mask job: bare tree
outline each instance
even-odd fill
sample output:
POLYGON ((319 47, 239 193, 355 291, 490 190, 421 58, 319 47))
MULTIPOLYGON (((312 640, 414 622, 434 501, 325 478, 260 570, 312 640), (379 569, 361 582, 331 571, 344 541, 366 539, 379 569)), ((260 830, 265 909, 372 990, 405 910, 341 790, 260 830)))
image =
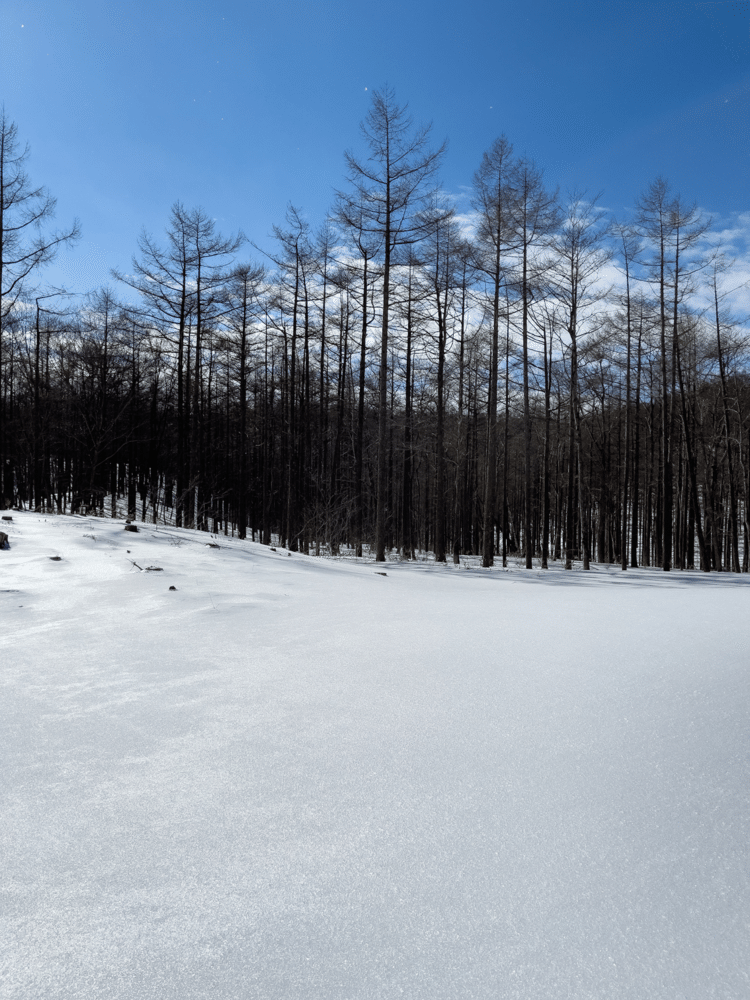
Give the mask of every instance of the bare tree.
POLYGON ((247 474, 247 396, 250 347, 254 321, 258 318, 259 302, 265 271, 261 265, 242 264, 234 268, 230 276, 225 290, 229 327, 232 333, 238 365, 237 375, 239 394, 239 463, 237 493, 238 536, 242 539, 246 538, 247 518, 247 493, 248 489, 247 474))
POLYGON ((56 201, 45 188, 33 188, 24 168, 29 154, 29 145, 20 148, 17 125, 9 119, 3 105, 0 109, 0 507, 13 495, 13 472, 5 431, 5 400, 3 392, 3 338, 11 315, 23 291, 29 291, 28 282, 53 260, 61 247, 75 242, 80 236, 80 225, 76 219, 69 228, 48 232, 45 226, 54 218, 56 201))
POLYGON ((546 245, 559 224, 559 212, 556 193, 548 193, 544 187, 541 171, 529 160, 524 158, 515 165, 511 188, 513 224, 517 251, 520 259, 516 282, 521 302, 523 368, 524 457, 525 471, 524 534, 525 564, 528 569, 532 569, 531 494, 531 419, 529 389, 529 314, 535 288, 540 286, 541 281, 539 251, 546 245))
POLYGON ((446 147, 444 142, 436 151, 428 148, 431 125, 415 128, 407 106, 397 104, 393 89, 387 86, 373 92, 371 108, 361 126, 362 135, 369 150, 368 159, 359 159, 350 152, 345 153, 349 180, 353 190, 350 194, 339 193, 339 215, 343 222, 381 238, 383 255, 379 393, 378 455, 376 525, 376 561, 385 561, 388 484, 388 409, 389 311, 391 276, 394 254, 399 246, 415 243, 425 237, 429 223, 419 211, 426 195, 425 183, 436 171, 446 147))
POLYGON ((201 208, 187 210, 177 201, 170 211, 170 224, 166 232, 168 248, 164 249, 144 230, 138 240, 139 257, 133 257, 131 275, 114 270, 112 276, 141 293, 149 316, 167 325, 176 339, 177 356, 178 411, 177 497, 177 525, 181 524, 184 517, 189 526, 194 525, 196 488, 202 476, 202 423, 200 413, 200 394, 203 339, 207 317, 221 299, 219 289, 226 276, 225 266, 246 239, 242 233, 226 238, 216 232, 214 220, 201 208))
POLYGON ((672 459, 676 390, 679 305, 690 286, 690 278, 704 263, 686 262, 685 257, 707 230, 709 225, 695 206, 685 207, 679 197, 671 198, 669 182, 659 176, 637 201, 636 231, 652 253, 646 260, 647 279, 658 295, 661 356, 661 455, 663 467, 663 484, 661 522, 662 535, 659 541, 662 568, 667 572, 672 566, 673 463, 672 459), (667 339, 670 304, 672 308, 671 343, 667 339))
POLYGON ((570 380, 568 494, 566 540, 566 569, 571 569, 575 546, 574 539, 575 511, 573 502, 577 470, 582 532, 583 566, 587 571, 590 567, 591 548, 589 532, 587 481, 583 471, 580 392, 579 387, 579 340, 586 314, 586 308, 605 297, 606 290, 595 286, 601 270, 612 254, 605 244, 606 228, 596 207, 596 198, 588 202, 580 192, 572 192, 564 221, 554 242, 556 290, 564 308, 567 334, 570 340, 570 380))
MULTIPOLYGON (((621 568, 624 572, 628 567, 628 554, 626 541, 628 529, 628 507, 631 463, 630 458, 632 439, 631 398, 631 373, 632 369, 631 358, 632 336, 632 301, 631 286, 633 265, 637 261, 639 246, 637 234, 630 227, 613 220, 612 233, 616 240, 625 280, 625 292, 624 296, 626 327, 626 425, 625 431, 623 492, 622 499, 621 556, 621 568)), ((632 565, 637 566, 635 556, 636 548, 632 545, 632 565)), ((638 485, 636 480, 635 487, 636 494, 638 485)))
MULTIPOLYGON (((342 225, 346 239, 354 254, 354 259, 349 265, 361 282, 361 334, 359 348, 358 393, 355 451, 355 555, 361 559, 363 553, 364 529, 364 509, 365 501, 363 485, 365 400, 367 361, 367 339, 371 308, 370 303, 377 274, 373 272, 373 262, 381 250, 383 239, 382 234, 372 228, 370 216, 365 210, 366 190, 360 189, 361 201, 359 205, 353 195, 339 193, 336 214, 337 221, 342 225)), ((408 391, 407 387, 407 412, 408 408, 408 391)))
POLYGON ((428 211, 433 220, 428 239, 427 257, 429 272, 429 282, 436 329, 435 345, 437 349, 436 382, 436 432, 435 455, 436 481, 435 562, 446 562, 446 488, 444 440, 445 436, 445 415, 447 402, 446 361, 450 343, 450 320, 455 295, 461 284, 461 261, 466 259, 466 248, 451 208, 445 200, 436 193, 428 211))
POLYGON ((475 257, 478 269, 485 278, 491 327, 491 337, 487 413, 487 429, 482 554, 482 566, 487 568, 493 565, 493 532, 497 467, 497 423, 499 363, 499 326, 501 310, 501 290, 506 279, 508 264, 504 257, 515 247, 515 235, 511 222, 510 178, 513 170, 512 146, 505 136, 500 136, 483 155, 482 162, 474 176, 472 205, 478 216, 475 257))

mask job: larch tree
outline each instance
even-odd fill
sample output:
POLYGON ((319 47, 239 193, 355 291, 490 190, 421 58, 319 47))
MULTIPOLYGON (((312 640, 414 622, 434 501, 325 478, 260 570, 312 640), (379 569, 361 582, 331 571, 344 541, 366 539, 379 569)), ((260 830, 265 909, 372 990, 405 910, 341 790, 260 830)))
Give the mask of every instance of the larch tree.
POLYGON ((714 261, 711 280, 714 302, 714 316, 718 359, 721 387, 724 440, 726 452, 730 505, 730 535, 732 572, 740 573, 736 486, 733 455, 735 443, 732 428, 725 350, 722 331, 728 324, 720 309, 719 273, 727 267, 726 261, 721 258, 714 261))
POLYGON ((274 227, 273 233, 280 246, 280 255, 274 259, 281 276, 282 309, 290 318, 288 409, 287 436, 286 531, 287 543, 293 552, 305 547, 303 524, 307 485, 307 437, 309 413, 309 348, 311 288, 316 262, 309 224, 298 208, 289 204, 286 215, 287 228, 274 227), (301 360, 299 356, 300 338, 303 346, 301 360))
POLYGON ((576 473, 582 531, 582 557, 584 570, 590 569, 591 547, 589 530, 587 478, 584 474, 579 375, 580 337, 584 331, 587 312, 595 302, 604 298, 608 292, 597 285, 601 270, 611 257, 611 251, 605 242, 606 228, 596 206, 596 198, 588 202, 581 193, 574 192, 569 198, 566 214, 554 242, 555 261, 554 270, 556 293, 564 311, 566 330, 570 343, 569 443, 568 458, 568 495, 566 537, 566 569, 572 569, 575 546, 575 511, 572 499, 576 494, 576 473))
POLYGON ((127 274, 114 270, 113 276, 142 294, 147 316, 169 328, 177 354, 178 437, 177 448, 177 503, 176 524, 195 524, 195 493, 201 474, 201 437, 200 398, 202 343, 207 317, 220 297, 218 289, 226 276, 225 266, 244 241, 242 233, 226 239, 216 232, 214 222, 202 208, 187 210, 177 201, 171 208, 166 249, 162 247, 144 230, 138 240, 139 256, 132 259, 132 272, 127 274))
POLYGON ((167 231, 167 249, 162 248, 144 228, 137 240, 139 255, 132 258, 130 274, 114 270, 113 277, 140 293, 148 320, 169 331, 170 346, 176 355, 177 408, 176 474, 176 493, 175 522, 178 527, 183 525, 188 478, 188 464, 189 364, 189 342, 195 307, 194 290, 190 281, 191 257, 186 228, 180 227, 173 208, 170 226, 167 231))
POLYGON ((489 375, 487 401, 487 430, 483 519, 482 564, 486 569, 493 565, 493 530, 495 507, 495 488, 497 473, 497 421, 499 365, 499 332, 503 283, 507 280, 508 263, 506 257, 516 245, 515 233, 511 223, 510 179, 514 166, 512 155, 513 148, 505 136, 500 136, 484 154, 479 168, 474 175, 472 198, 472 206, 477 215, 477 227, 475 239, 475 257, 477 269, 483 276, 486 288, 487 308, 491 329, 489 375))
POLYGON ((69 228, 49 232, 46 227, 55 216, 56 200, 46 189, 33 187, 25 170, 25 164, 30 152, 28 145, 20 147, 17 125, 11 121, 2 105, 0 109, 0 506, 4 506, 13 496, 13 458, 8 453, 5 425, 5 399, 3 391, 3 349, 5 333, 13 311, 23 293, 30 293, 29 285, 45 266, 53 261, 60 248, 73 244, 80 236, 80 225, 76 219, 69 228))
POLYGON ((437 193, 427 213, 433 219, 427 241, 426 255, 431 304, 433 309, 435 332, 434 345, 437 349, 435 397, 435 461, 436 477, 435 562, 446 562, 446 492, 445 421, 447 401, 446 364, 452 325, 451 317, 455 296, 460 286, 461 264, 466 255, 464 243, 452 209, 437 193))
POLYGON ((358 558, 363 557, 365 495, 363 483, 364 465, 364 436, 367 357, 367 343, 374 283, 377 277, 374 267, 374 260, 380 255, 383 239, 381 233, 372 230, 369 214, 365 210, 366 190, 360 190, 361 204, 352 195, 339 193, 337 197, 336 220, 341 225, 347 248, 354 255, 349 265, 354 277, 360 283, 361 294, 357 410, 355 447, 355 551, 358 558))
POLYGON ((246 237, 240 232, 234 236, 224 237, 216 231, 214 220, 200 207, 186 211, 178 201, 173 208, 172 215, 179 233, 186 233, 191 265, 191 275, 195 306, 195 337, 194 370, 192 384, 193 399, 192 403, 189 466, 188 516, 191 522, 207 531, 206 510, 203 494, 205 486, 205 457, 203 411, 201 395, 204 338, 217 308, 221 308, 222 286, 227 276, 226 268, 246 237))
MULTIPOLYGON (((617 255, 621 263, 625 284, 624 296, 626 332, 626 359, 625 363, 626 381, 626 396, 625 400, 626 420, 624 454, 621 539, 621 568, 624 572, 628 566, 628 552, 626 543, 628 530, 628 508, 631 464, 632 426, 631 401, 631 380, 632 366, 631 359, 633 320, 633 305, 631 288, 634 265, 637 261, 639 247, 637 234, 625 224, 612 221, 612 234, 617 244, 617 255)), ((634 567, 637 567, 634 546, 631 560, 634 567)), ((635 487, 637 493, 637 481, 635 487)))
POLYGON ((647 281, 658 295, 659 324, 661 359, 661 457, 663 472, 662 502, 660 524, 662 531, 658 547, 663 570, 668 571, 672 568, 673 462, 672 450, 674 434, 679 316, 679 306, 690 285, 690 279, 704 264, 686 260, 685 255, 690 253, 707 230, 709 222, 703 218, 695 206, 685 208, 680 198, 671 196, 669 182, 659 176, 639 198, 637 204, 636 230, 650 253, 645 259, 647 281))
POLYGON ((378 450, 375 535, 376 561, 385 561, 388 490, 388 426, 389 314, 392 268, 399 247, 418 242, 426 235, 429 223, 421 212, 427 192, 426 183, 436 172, 446 147, 445 143, 435 150, 429 147, 431 125, 415 127, 407 106, 398 104, 392 88, 386 86, 373 92, 371 107, 361 126, 362 136, 369 150, 367 159, 359 158, 349 151, 345 154, 351 193, 339 193, 340 217, 347 225, 351 214, 352 224, 380 238, 382 246, 382 292, 379 378, 378 450))
POLYGON ((229 276, 224 293, 228 314, 227 319, 232 338, 237 365, 237 378, 239 398, 239 465, 236 490, 237 496, 238 538, 246 538, 248 478, 247 474, 248 456, 247 412, 248 406, 248 384, 250 373, 250 355, 254 326, 260 312, 260 298, 265 272, 261 265, 243 264, 235 267, 229 276))
POLYGON ((533 550, 531 522, 532 482, 531 431, 532 426, 529 379, 529 315, 535 292, 543 281, 541 273, 545 265, 539 256, 558 227, 560 217, 556 194, 545 190, 541 171, 530 160, 523 158, 515 164, 510 188, 512 203, 511 211, 516 251, 519 257, 515 282, 521 307, 523 379, 524 471, 525 496, 524 507, 524 543, 526 568, 531 570, 533 550))

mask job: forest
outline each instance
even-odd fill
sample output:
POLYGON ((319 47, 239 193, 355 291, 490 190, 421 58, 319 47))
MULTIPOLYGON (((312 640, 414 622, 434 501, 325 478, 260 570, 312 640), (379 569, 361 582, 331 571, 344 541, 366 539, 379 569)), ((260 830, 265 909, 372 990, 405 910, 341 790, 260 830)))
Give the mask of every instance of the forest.
POLYGON ((746 321, 728 308, 736 281, 708 218, 657 176, 623 220, 614 218, 583 190, 562 195, 547 188, 541 170, 501 135, 483 155, 471 183, 471 208, 462 214, 438 183, 444 151, 387 88, 375 91, 361 129, 361 156, 349 151, 329 215, 316 229, 292 203, 273 233, 273 252, 264 253, 241 232, 221 234, 206 209, 173 203, 166 233, 137 235, 130 269, 112 274, 112 285, 79 295, 42 284, 44 266, 79 237, 79 225, 53 230, 54 197, 31 183, 17 126, 4 112, 0 118, 0 507, 112 516, 124 509, 131 518, 250 538, 305 553, 411 559, 430 552, 438 563, 477 555, 485 568, 519 558, 528 569, 560 559, 568 569, 593 563, 747 573, 750 568, 750 339, 746 321))

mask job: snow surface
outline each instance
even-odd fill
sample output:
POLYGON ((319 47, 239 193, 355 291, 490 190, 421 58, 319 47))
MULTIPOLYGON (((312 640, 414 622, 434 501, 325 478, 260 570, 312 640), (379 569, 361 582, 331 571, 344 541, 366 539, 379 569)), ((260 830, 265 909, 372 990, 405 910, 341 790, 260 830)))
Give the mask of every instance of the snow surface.
POLYGON ((447 998, 702 1000, 750 997, 749 578, 608 568, 570 574, 321 560, 191 531, 140 525, 136 535, 115 521, 13 512, 9 550, 0 552, 1 914, 0 995, 5 998, 109 1000, 447 998))

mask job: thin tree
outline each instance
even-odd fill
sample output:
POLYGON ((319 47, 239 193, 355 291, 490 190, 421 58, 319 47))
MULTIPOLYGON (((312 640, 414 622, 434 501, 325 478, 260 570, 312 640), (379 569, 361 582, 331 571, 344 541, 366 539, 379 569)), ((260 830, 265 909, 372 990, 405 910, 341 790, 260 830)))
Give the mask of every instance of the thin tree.
POLYGON ((733 452, 734 443, 731 426, 725 358, 722 340, 722 318, 719 305, 720 300, 718 275, 722 269, 726 269, 726 262, 717 259, 713 266, 711 282, 714 300, 714 315, 721 388, 724 435, 728 472, 730 503, 730 535, 732 571, 740 573, 738 534, 738 517, 733 452))
POLYGON ((531 527, 532 479, 531 431, 532 423, 530 405, 529 376, 529 315, 535 287, 541 284, 540 270, 545 266, 540 262, 539 251, 546 245, 558 226, 560 218, 556 192, 551 195, 544 187, 541 171, 529 160, 523 157, 515 166, 511 188, 513 225, 515 230, 517 251, 520 256, 516 281, 521 303, 523 375, 524 475, 524 544, 526 569, 532 569, 533 544, 531 527))
POLYGON ((611 252, 605 244, 606 230, 596 206, 596 198, 588 202, 582 193, 575 192, 570 196, 564 221, 554 242, 556 291, 565 311, 566 332, 570 341, 569 448, 568 461, 568 496, 566 538, 566 569, 571 569, 575 548, 575 513, 573 501, 576 469, 578 473, 578 490, 582 539, 583 569, 590 569, 589 506, 587 480, 584 475, 579 374, 580 348, 579 339, 584 331, 587 311, 596 302, 606 297, 606 289, 595 287, 602 268, 611 257, 611 252))
POLYGON ((381 249, 382 238, 379 233, 371 231, 369 216, 365 212, 363 204, 357 204, 352 196, 338 194, 335 219, 342 225, 347 240, 354 253, 354 259, 348 264, 361 281, 361 330, 359 350, 357 417, 355 445, 355 553, 358 558, 363 556, 365 498, 363 477, 364 471, 364 435, 367 358, 367 340, 372 308, 371 303, 373 287, 377 274, 373 272, 373 262, 381 249))
POLYGON ((509 181, 514 165, 512 158, 512 146, 504 135, 499 137, 483 155, 481 164, 474 176, 472 206, 478 218, 475 240, 475 255, 476 265, 486 282, 491 333, 487 403, 487 426, 482 545, 482 566, 487 568, 493 565, 493 530, 495 506, 495 487, 497 475, 497 421, 499 366, 499 327, 501 311, 501 291, 506 278, 507 263, 505 258, 515 246, 515 234, 512 229, 509 181))
POLYGON ((461 261, 466 259, 466 248, 455 219, 455 213, 445 200, 436 194, 429 211, 434 219, 428 240, 429 279, 436 331, 437 361, 436 374, 436 417, 435 440, 436 495, 435 545, 435 562, 446 562, 446 548, 445 449, 444 445, 446 401, 446 363, 450 334, 449 328, 454 296, 460 285, 461 261))
MULTIPOLYGON (((631 408, 631 386, 632 298, 631 291, 632 269, 637 260, 639 245, 638 236, 633 230, 624 224, 612 221, 612 233, 616 239, 625 280, 626 356, 625 372, 626 376, 626 394, 625 405, 626 415, 622 504, 621 549, 621 568, 624 572, 628 567, 628 554, 626 542, 628 530, 628 508, 630 483, 632 431, 631 408)), ((635 486, 637 492, 637 480, 635 486)))
POLYGON ((229 328, 233 336, 234 353, 238 362, 237 376, 239 395, 239 463, 237 487, 237 507, 238 535, 240 539, 246 539, 248 482, 247 471, 248 446, 247 435, 247 396, 251 339, 254 321, 258 318, 260 295, 265 274, 262 265, 243 264, 234 268, 228 279, 225 291, 229 328))
POLYGON ((62 247, 71 245, 80 238, 80 226, 77 219, 69 228, 50 232, 46 227, 55 215, 56 201, 46 189, 33 187, 25 170, 25 164, 30 152, 28 145, 21 148, 16 124, 10 120, 3 105, 0 109, 0 507, 13 497, 13 460, 6 437, 5 418, 5 399, 3 391, 3 346, 11 315, 23 291, 30 292, 29 283, 51 262, 62 247))
POLYGON ((397 103, 393 89, 387 86, 373 92, 371 107, 361 126, 362 135, 369 150, 367 159, 356 158, 350 151, 345 154, 349 181, 353 190, 350 194, 339 193, 340 216, 342 220, 380 238, 383 254, 379 392, 378 452, 376 512, 376 561, 385 561, 388 490, 388 399, 389 315, 392 264, 395 250, 400 246, 417 242, 426 235, 427 221, 419 212, 426 194, 425 183, 436 171, 446 147, 444 142, 436 151, 428 148, 431 125, 415 128, 407 107, 397 103))
POLYGON ((689 287, 689 280, 704 264, 685 263, 685 256, 706 232, 709 222, 703 218, 695 206, 685 207, 679 197, 671 198, 669 182, 659 176, 637 200, 636 230, 652 254, 645 262, 647 279, 658 295, 661 360, 661 456, 663 475, 660 551, 663 570, 670 571, 672 564, 673 505, 673 471, 672 448, 674 429, 676 389, 676 360, 679 305, 689 287), (668 338, 670 305, 672 314, 671 343, 668 338))

